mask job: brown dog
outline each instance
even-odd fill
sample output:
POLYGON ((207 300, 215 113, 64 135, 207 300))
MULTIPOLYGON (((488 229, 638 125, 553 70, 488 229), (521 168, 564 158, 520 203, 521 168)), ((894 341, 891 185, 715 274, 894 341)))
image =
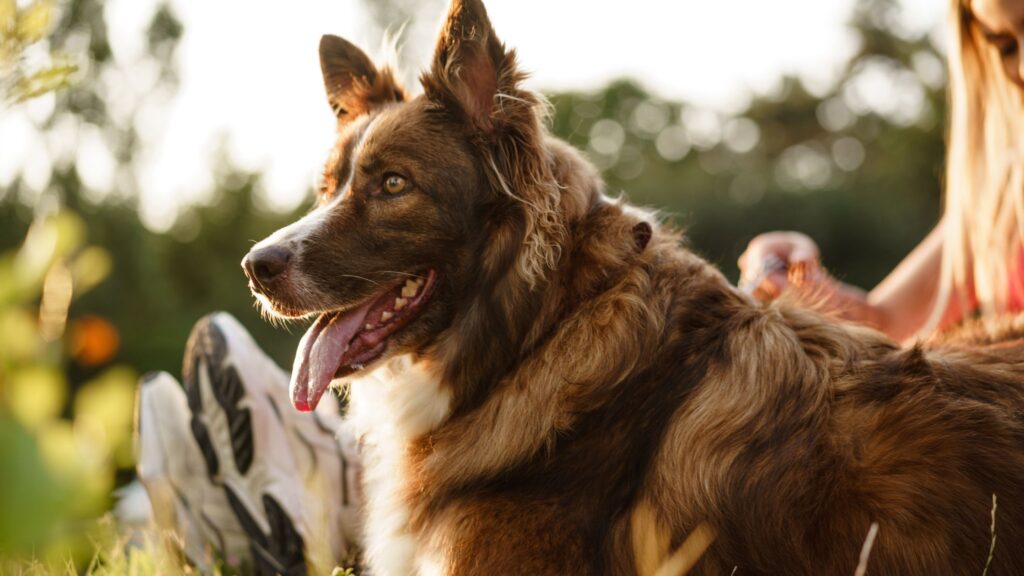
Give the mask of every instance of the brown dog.
POLYGON ((694 570, 705 574, 784 574, 852 574, 871 523, 879 527, 868 567, 871 574, 981 574, 990 556, 992 495, 999 496, 991 574, 1024 574, 1024 348, 1014 343, 960 350, 952 344, 902 349, 880 335, 789 304, 757 305, 738 292, 710 265, 680 246, 680 238, 647 214, 606 197, 599 175, 576 151, 545 133, 541 98, 523 89, 514 56, 496 38, 480 0, 454 0, 421 95, 410 99, 392 76, 343 39, 327 36, 320 47, 328 98, 338 118, 338 141, 326 166, 317 209, 259 244, 243 261, 254 292, 268 310, 285 317, 319 315, 300 345, 292 376, 292 401, 301 411, 313 408, 332 380, 351 381, 351 420, 363 436, 368 501, 365 552, 374 574, 630 574, 648 565, 637 556, 636 510, 651 511, 659 538, 675 548, 702 523, 716 538, 694 570))

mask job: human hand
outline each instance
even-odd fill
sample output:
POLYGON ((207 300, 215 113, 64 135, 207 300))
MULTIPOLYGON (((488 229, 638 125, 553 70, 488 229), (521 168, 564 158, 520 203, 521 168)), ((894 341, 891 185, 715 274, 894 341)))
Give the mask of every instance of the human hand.
POLYGON ((827 280, 828 276, 821 266, 818 246, 809 236, 798 232, 782 231, 775 231, 757 235, 750 243, 737 262, 741 272, 739 287, 759 300, 767 301, 776 298, 789 286, 801 287, 820 286, 822 282, 827 280))

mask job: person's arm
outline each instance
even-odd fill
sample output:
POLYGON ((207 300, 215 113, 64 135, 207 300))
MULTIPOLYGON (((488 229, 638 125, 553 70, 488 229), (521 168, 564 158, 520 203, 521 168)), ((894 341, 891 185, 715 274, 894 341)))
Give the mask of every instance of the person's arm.
MULTIPOLYGON (((774 232, 760 235, 751 241, 740 260, 741 278, 754 276, 772 257, 785 263, 785 271, 765 273, 762 284, 766 287, 754 293, 763 299, 772 299, 789 286, 813 298, 843 318, 873 326, 896 340, 903 340, 917 333, 929 319, 938 293, 942 256, 942 227, 941 223, 869 294, 859 288, 837 281, 821 268, 816 244, 804 234, 789 232, 774 232), (793 281, 793 269, 800 269, 799 281, 793 281)), ((953 295, 938 327, 943 327, 962 319, 960 297, 953 295)))
MULTIPOLYGON (((866 303, 877 312, 880 329, 898 341, 912 336, 922 329, 930 318, 938 296, 942 257, 942 222, 885 278, 866 296, 866 303)), ((943 328, 962 319, 961 298, 955 293, 950 299, 937 328, 943 328)))

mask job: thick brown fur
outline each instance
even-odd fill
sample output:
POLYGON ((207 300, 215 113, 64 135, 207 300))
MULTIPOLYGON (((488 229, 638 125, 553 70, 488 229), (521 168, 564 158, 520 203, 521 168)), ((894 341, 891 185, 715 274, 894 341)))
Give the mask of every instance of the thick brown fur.
MULTIPOLYGON (((630 519, 638 506, 653 512, 660 531, 675 548, 703 522, 716 536, 695 574, 852 574, 871 523, 880 526, 867 568, 870 574, 981 574, 989 554, 992 496, 998 495, 997 543, 989 574, 1024 574, 1024 381, 1024 345, 1001 336, 901 348, 877 332, 838 322, 791 303, 758 305, 734 289, 716 269, 681 245, 681 237, 649 215, 608 198, 594 169, 575 150, 545 134, 541 99, 521 88, 514 55, 497 40, 480 0, 455 0, 421 96, 411 100, 388 84, 382 101, 327 87, 332 102, 347 102, 321 203, 342 195, 296 256, 291 279, 311 278, 309 295, 295 287, 261 291, 268 301, 291 315, 343 308, 368 297, 374 282, 430 267, 443 279, 426 312, 390 342, 387 357, 355 378, 402 357, 435 380, 445 410, 408 440, 368 442, 367 460, 396 460, 394 499, 408 512, 399 528, 412 571, 428 564, 445 574, 629 574, 638 571, 630 519), (416 188, 401 197, 383 199, 373 186, 389 170, 402 170, 416 188)), ((371 562, 379 575, 388 571, 386 535, 371 562)), ((368 64, 344 50, 321 57, 368 64)), ((363 90, 387 74, 364 72, 363 90)), ((388 386, 417 386, 398 375, 388 386)), ((370 425, 368 436, 388 434, 370 425)))

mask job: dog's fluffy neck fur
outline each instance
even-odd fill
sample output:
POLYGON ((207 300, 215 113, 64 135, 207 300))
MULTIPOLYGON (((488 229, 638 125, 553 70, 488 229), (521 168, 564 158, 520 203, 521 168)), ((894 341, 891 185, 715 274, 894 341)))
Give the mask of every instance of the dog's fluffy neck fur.
POLYGON ((619 214, 621 210, 602 195, 603 183, 591 165, 573 149, 554 138, 544 138, 545 149, 538 152, 559 193, 560 204, 557 208, 557 226, 567 232, 559 247, 560 257, 557 268, 540 278, 525 278, 518 265, 528 248, 520 235, 523 225, 511 211, 507 218, 496 218, 490 233, 481 236, 479 245, 471 252, 479 255, 473 283, 456 296, 461 304, 451 327, 426 353, 441 366, 442 378, 453 391, 453 416, 458 417, 473 410, 509 372, 525 360, 550 337, 558 324, 591 295, 601 290, 603 284, 621 275, 625 267, 637 261, 634 243, 625 220, 617 222, 619 228, 594 230, 596 221, 611 219, 610 211, 619 214), (580 264, 596 257, 603 259, 602 278, 591 278, 576 270, 594 271, 580 264), (600 249, 611 250, 609 254, 593 254, 600 249))

